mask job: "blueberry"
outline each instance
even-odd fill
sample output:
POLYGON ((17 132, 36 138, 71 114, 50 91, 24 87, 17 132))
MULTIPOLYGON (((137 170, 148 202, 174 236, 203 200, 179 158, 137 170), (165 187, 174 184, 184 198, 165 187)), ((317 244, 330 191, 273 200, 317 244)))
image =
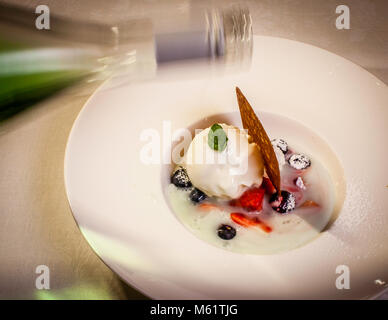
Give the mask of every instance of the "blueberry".
POLYGON ((311 165, 311 161, 310 160, 306 155, 300 154, 293 154, 288 160, 289 165, 293 168, 297 170, 302 170, 307 168, 311 165))
POLYGON ((181 188, 189 188, 193 185, 192 184, 188 176, 186 171, 183 167, 179 167, 173 174, 171 177, 171 183, 173 183, 176 187, 181 188))
POLYGON ((234 238, 236 234, 236 230, 232 226, 224 224, 223 224, 218 228, 217 232, 219 237, 225 240, 229 240, 234 238))
POLYGON ((207 195, 203 192, 200 190, 196 188, 194 188, 191 192, 189 196, 190 198, 193 203, 197 203, 201 202, 207 198, 207 195))
POLYGON ((284 154, 286 154, 288 150, 288 146, 287 142, 282 139, 273 139, 271 142, 273 146, 275 146, 279 148, 283 153, 284 154))
POLYGON ((295 196, 291 193, 287 191, 283 190, 282 192, 281 190, 281 196, 280 200, 277 193, 276 193, 271 196, 270 200, 270 204, 275 211, 282 214, 287 213, 295 209, 296 203, 295 196))

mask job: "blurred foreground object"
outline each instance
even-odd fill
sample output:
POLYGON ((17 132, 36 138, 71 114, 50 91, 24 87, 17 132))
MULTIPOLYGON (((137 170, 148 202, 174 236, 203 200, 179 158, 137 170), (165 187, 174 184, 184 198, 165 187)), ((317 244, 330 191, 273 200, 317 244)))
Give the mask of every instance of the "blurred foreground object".
POLYGON ((144 18, 134 19, 112 25, 72 20, 50 13, 50 30, 36 30, 34 24, 34 13, 29 10, 15 6, 0 4, 0 17, 3 23, 7 21, 6 28, 0 28, 0 121, 1 121, 65 87, 78 81, 102 81, 114 77, 121 78, 120 84, 152 78, 159 66, 183 60, 199 60, 224 64, 246 65, 250 63, 252 48, 252 24, 248 9, 234 6, 223 9, 201 9, 193 19, 197 24, 185 29, 176 24, 173 29, 158 33, 153 27, 153 20, 144 18))
POLYGON ((18 46, 0 39, 0 121, 5 119, 33 104, 82 78, 89 73, 87 66, 80 63, 82 59, 86 59, 86 53, 64 48, 24 48, 22 49, 18 46))

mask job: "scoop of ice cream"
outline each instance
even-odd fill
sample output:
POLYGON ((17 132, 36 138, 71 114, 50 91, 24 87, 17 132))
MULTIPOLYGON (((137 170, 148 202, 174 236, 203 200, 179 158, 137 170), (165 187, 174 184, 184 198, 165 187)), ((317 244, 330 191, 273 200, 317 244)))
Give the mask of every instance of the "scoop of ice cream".
POLYGON ((264 172, 264 163, 259 149, 257 145, 249 142, 249 137, 246 132, 236 127, 224 124, 220 125, 228 137, 226 147, 223 151, 214 150, 208 143, 209 128, 203 130, 195 136, 188 149, 185 156, 185 166, 189 177, 193 185, 208 195, 226 199, 235 198, 240 197, 245 190, 253 185, 261 185, 264 172))

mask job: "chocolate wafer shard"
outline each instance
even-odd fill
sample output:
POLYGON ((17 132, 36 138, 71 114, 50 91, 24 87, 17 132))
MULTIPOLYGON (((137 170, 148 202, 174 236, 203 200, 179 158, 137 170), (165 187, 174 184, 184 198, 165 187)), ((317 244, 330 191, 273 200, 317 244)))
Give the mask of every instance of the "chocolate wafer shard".
POLYGON ((269 138, 263 126, 249 103, 238 87, 236 87, 236 91, 239 108, 243 126, 245 130, 246 129, 253 140, 259 147, 261 151, 263 158, 265 167, 267 174, 273 185, 276 189, 279 195, 281 191, 280 186, 280 173, 279 166, 273 147, 269 138))

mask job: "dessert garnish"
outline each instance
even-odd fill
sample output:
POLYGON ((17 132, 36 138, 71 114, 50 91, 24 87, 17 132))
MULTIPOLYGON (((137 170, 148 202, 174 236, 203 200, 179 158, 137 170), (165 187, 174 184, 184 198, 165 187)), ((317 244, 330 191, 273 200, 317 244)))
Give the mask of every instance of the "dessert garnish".
POLYGON ((306 187, 302 178, 303 177, 297 177, 294 182, 296 186, 300 189, 305 190, 306 188, 306 187))
POLYGON ((288 152, 288 146, 287 142, 282 139, 278 138, 279 139, 274 139, 271 141, 272 145, 278 148, 285 154, 288 152))
POLYGON ((301 208, 306 207, 319 207, 319 205, 315 202, 311 200, 307 200, 301 205, 300 206, 301 208))
POLYGON ((288 213, 296 208, 296 200, 294 195, 288 191, 282 190, 280 196, 276 193, 272 195, 270 199, 270 203, 273 209, 279 213, 284 214, 288 213))
POLYGON ((207 195, 203 192, 200 190, 196 188, 194 188, 190 193, 189 198, 190 196, 190 200, 194 203, 199 203, 203 201, 207 198, 207 195))
POLYGON ((268 233, 272 231, 272 228, 267 225, 260 220, 259 218, 255 217, 249 217, 241 213, 239 213, 235 212, 230 214, 232 221, 233 221, 238 224, 245 227, 259 227, 263 232, 268 233))
POLYGON ((218 235, 221 239, 228 240, 229 240, 235 237, 236 235, 236 229, 229 225, 224 224, 220 226, 217 231, 218 235))
POLYGON ((229 202, 230 205, 234 207, 240 207, 244 208, 247 212, 254 211, 261 211, 262 209, 262 204, 265 192, 265 189, 262 187, 254 187, 245 191, 239 199, 234 199, 229 202))
POLYGON ((281 189, 280 188, 280 173, 278 161, 274 150, 271 142, 263 126, 249 103, 238 87, 236 87, 236 91, 242 122, 244 129, 248 130, 248 134, 252 137, 253 141, 258 145, 261 151, 264 161, 265 168, 268 176, 280 196, 281 189))
POLYGON ((311 165, 311 161, 310 160, 306 155, 302 154, 292 154, 288 160, 289 165, 295 169, 298 170, 303 170, 307 168, 311 165))
POLYGON ((179 166, 175 171, 172 176, 171 179, 171 183, 173 183, 176 187, 181 188, 189 188, 193 185, 192 184, 188 176, 186 171, 184 167, 179 166))
POLYGON ((276 191, 276 190, 269 178, 265 177, 263 177, 263 181, 262 186, 265 190, 267 194, 271 195, 277 192, 276 191))
POLYGON ((206 203, 200 203, 198 206, 201 210, 206 211, 215 210, 220 209, 219 206, 216 205, 212 203, 208 203, 204 202, 206 203))
POLYGON ((216 123, 211 126, 211 127, 208 134, 208 144, 211 149, 222 152, 226 147, 227 145, 228 138, 226 134, 221 125, 220 125, 216 123))

